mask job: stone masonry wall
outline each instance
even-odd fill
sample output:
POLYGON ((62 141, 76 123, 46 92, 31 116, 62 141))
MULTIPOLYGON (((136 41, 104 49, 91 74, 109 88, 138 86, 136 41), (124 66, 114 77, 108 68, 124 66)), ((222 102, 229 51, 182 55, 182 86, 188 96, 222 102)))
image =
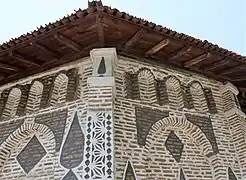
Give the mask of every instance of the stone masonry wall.
MULTIPOLYGON (((135 179, 148 180, 168 180, 187 179, 191 180, 232 179, 242 179, 243 175, 242 168, 237 149, 233 139, 230 124, 241 122, 245 126, 245 118, 235 118, 231 121, 225 112, 233 107, 234 99, 228 99, 232 96, 225 96, 226 93, 221 91, 223 83, 183 70, 176 70, 151 64, 147 62, 124 57, 119 57, 117 68, 115 70, 117 93, 114 112, 115 124, 115 143, 116 179, 121 180, 135 179), (231 101, 232 105, 224 102, 231 101)), ((245 158, 242 162, 246 162, 245 158)))

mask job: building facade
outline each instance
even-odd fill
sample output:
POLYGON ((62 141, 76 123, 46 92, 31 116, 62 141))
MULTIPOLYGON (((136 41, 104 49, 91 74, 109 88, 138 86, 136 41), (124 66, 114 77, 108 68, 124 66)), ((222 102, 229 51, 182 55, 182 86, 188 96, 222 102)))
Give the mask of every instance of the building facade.
MULTIPOLYGON (((191 70, 155 62, 150 58, 139 58, 118 53, 119 47, 106 47, 89 48, 85 57, 58 65, 18 80, 2 84, 0 88, 0 180, 16 179, 25 180, 43 180, 47 179, 68 180, 86 179, 91 180, 101 179, 108 180, 231 180, 246 179, 246 127, 245 114, 241 109, 237 96, 239 92, 237 87, 227 81, 222 81, 191 70)), ((165 47, 162 41, 161 46, 150 49, 147 54, 156 52, 165 47)), ((132 44, 134 36, 126 43, 125 48, 132 44)), ((72 50, 76 45, 66 40, 72 50)), ((92 4, 88 11, 96 6, 92 4)), ((188 62, 194 62, 193 58, 188 62)), ((96 8, 101 8, 102 4, 96 8)))

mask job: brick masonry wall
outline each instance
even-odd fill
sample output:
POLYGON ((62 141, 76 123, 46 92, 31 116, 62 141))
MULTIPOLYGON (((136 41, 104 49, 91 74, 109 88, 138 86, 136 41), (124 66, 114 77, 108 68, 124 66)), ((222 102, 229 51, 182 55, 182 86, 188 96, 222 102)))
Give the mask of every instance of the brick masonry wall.
POLYGON ((109 55, 106 50, 101 51, 106 55, 102 57, 95 52, 95 58, 92 64, 91 58, 85 58, 58 68, 0 87, 0 179, 40 180, 47 179, 68 180, 85 179, 126 180, 130 179, 141 180, 163 179, 170 180, 184 179, 195 180, 209 180, 242 179, 245 172, 246 159, 244 152, 246 152, 246 122, 244 116, 236 106, 235 99, 231 92, 221 91, 223 83, 189 72, 167 68, 141 61, 119 56, 111 77, 109 70, 109 55), (100 78, 95 78, 93 72, 99 73, 100 78))
POLYGON ((0 87, 1 96, 0 101, 0 180, 18 179, 23 180, 29 179, 31 180, 58 179, 84 179, 86 166, 85 161, 85 154, 87 127, 86 118, 88 103, 88 93, 87 78, 91 76, 92 72, 92 64, 90 58, 86 58, 67 65, 17 82, 0 87))
MULTIPOLYGON (((230 121, 224 111, 233 108, 226 102, 230 100, 233 104, 234 99, 229 99, 220 89, 223 83, 213 80, 191 72, 172 69, 124 57, 119 57, 118 64, 115 73, 117 92, 114 111, 115 125, 115 139, 116 173, 116 179, 129 178, 130 174, 134 179, 147 179, 145 180, 158 179, 172 180, 181 179, 204 180, 219 179, 223 180, 236 178, 241 180, 243 175, 241 167, 239 154, 230 128, 230 121), (147 88, 151 89, 151 98, 146 101, 146 92, 147 88), (139 76, 146 73, 145 81, 139 76), (130 163, 132 168, 128 167, 130 163), (146 88, 140 88, 146 86, 146 88)), ((242 121, 245 125, 245 119, 236 118, 233 122, 237 124, 242 121)), ((246 127, 241 127, 242 132, 246 127)))

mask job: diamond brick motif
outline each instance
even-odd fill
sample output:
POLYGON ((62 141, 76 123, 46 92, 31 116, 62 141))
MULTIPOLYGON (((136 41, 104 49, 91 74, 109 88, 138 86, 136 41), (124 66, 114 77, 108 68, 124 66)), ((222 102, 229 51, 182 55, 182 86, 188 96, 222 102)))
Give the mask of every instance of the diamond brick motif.
POLYGON ((183 144, 181 141, 173 131, 171 131, 165 143, 165 145, 166 147, 173 157, 177 162, 180 162, 180 160, 182 153, 184 145, 183 144))
POLYGON ((17 158, 18 163, 20 164, 24 171, 28 174, 38 163, 46 154, 46 152, 44 148, 41 144, 36 136, 34 135, 28 143, 22 150, 18 155, 17 158))

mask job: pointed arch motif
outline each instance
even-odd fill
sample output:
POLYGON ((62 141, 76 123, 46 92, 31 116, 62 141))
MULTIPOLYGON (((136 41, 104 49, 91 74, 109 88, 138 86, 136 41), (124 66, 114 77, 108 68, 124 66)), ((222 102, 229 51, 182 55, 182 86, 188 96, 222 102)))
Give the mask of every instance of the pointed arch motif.
POLYGON ((7 118, 11 118, 15 117, 17 110, 20 100, 21 96, 21 90, 18 88, 13 88, 10 92, 8 96, 7 102, 6 102, 2 117, 5 119, 7 118))
POLYGON ((127 160, 123 176, 123 180, 137 180, 136 175, 132 162, 129 160, 127 160))
POLYGON ((154 137, 155 133, 161 129, 161 128, 165 127, 167 128, 178 129, 184 132, 195 140, 195 141, 201 148, 206 156, 209 157, 212 153, 213 155, 213 150, 211 145, 209 141, 204 134, 198 127, 187 120, 186 117, 178 116, 176 117, 170 117, 162 119, 156 122, 151 128, 147 137, 146 149, 149 150, 149 149, 151 145, 151 141, 154 137))
POLYGON ((169 77, 168 77, 166 81, 166 85, 168 97, 169 105, 173 107, 179 108, 179 109, 184 107, 184 103, 183 99, 182 92, 180 84, 180 82, 176 77, 172 76, 171 76, 169 77))
POLYGON ((44 135, 44 137, 49 143, 47 147, 53 152, 51 153, 55 153, 55 140, 54 135, 50 129, 46 126, 41 124, 33 123, 28 123, 24 124, 18 129, 14 132, 1 144, 0 149, 0 168, 2 168, 5 164, 12 150, 20 144, 20 142, 28 136, 37 132, 43 135, 44 135))
POLYGON ((68 82, 68 77, 64 74, 59 74, 56 78, 54 82, 53 89, 50 101, 50 105, 53 106, 55 106, 62 103, 66 102, 66 98, 68 82))
POLYGON ((29 93, 26 109, 26 113, 32 113, 38 110, 39 109, 42 96, 43 90, 43 84, 41 82, 37 81, 35 81, 32 85, 29 93))
POLYGON ((155 103, 157 101, 156 94, 156 82, 154 77, 152 73, 149 69, 143 68, 145 69, 140 69, 138 73, 138 80, 140 96, 141 101, 148 103, 155 103))
POLYGON ((197 111, 204 112, 208 112, 208 107, 207 102, 203 89, 202 85, 198 82, 196 81, 192 81, 194 82, 190 83, 190 90, 192 97, 194 107, 197 111))

